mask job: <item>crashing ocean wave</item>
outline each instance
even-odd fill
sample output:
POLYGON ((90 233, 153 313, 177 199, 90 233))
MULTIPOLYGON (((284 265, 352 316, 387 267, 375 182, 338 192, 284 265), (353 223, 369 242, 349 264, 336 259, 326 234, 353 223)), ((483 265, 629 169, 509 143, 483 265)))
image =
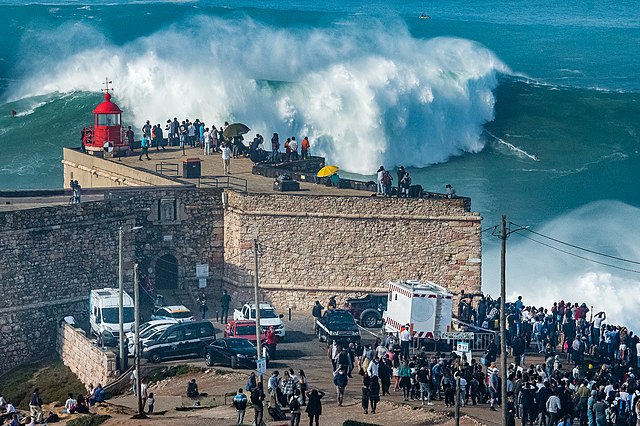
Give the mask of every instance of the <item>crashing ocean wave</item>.
POLYGON ((19 85, 10 87, 9 97, 15 99, 54 92, 97 91, 106 74, 114 83, 116 100, 131 112, 137 124, 149 119, 160 122, 174 116, 198 117, 208 123, 219 124, 230 120, 247 122, 256 132, 268 135, 275 131, 283 135, 308 135, 313 142, 312 151, 347 171, 368 174, 380 164, 422 167, 447 161, 451 156, 478 152, 484 148, 483 125, 494 118, 494 92, 500 74, 509 74, 511 70, 488 49, 472 41, 454 38, 415 39, 404 26, 390 28, 377 21, 365 32, 357 25, 308 30, 283 30, 246 18, 225 19, 197 16, 183 26, 177 25, 119 46, 112 44, 87 23, 68 23, 40 35, 41 39, 60 40, 66 45, 50 47, 63 53, 35 70, 30 69, 19 85), (105 61, 84 60, 101 56, 105 61), (204 46, 199 51, 184 46, 204 46))

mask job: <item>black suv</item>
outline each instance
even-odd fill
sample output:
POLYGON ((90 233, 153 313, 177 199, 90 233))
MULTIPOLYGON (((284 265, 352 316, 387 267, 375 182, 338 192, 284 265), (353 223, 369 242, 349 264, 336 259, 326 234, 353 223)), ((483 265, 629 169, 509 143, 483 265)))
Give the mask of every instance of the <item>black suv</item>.
POLYGON ((315 329, 317 336, 320 341, 326 341, 328 345, 335 341, 342 344, 360 342, 361 337, 360 332, 351 314, 348 310, 340 309, 328 309, 323 313, 322 317, 316 320, 315 329))
POLYGON ((212 323, 207 321, 200 322, 188 322, 175 324, 168 327, 157 339, 148 341, 144 343, 141 353, 142 357, 148 359, 153 362, 159 362, 165 358, 182 357, 192 355, 204 356, 206 348, 211 343, 216 340, 215 331, 212 323))
POLYGON ((368 294, 361 298, 355 298, 347 299, 345 306, 351 313, 354 318, 364 327, 369 328, 373 328, 382 325, 383 312, 387 309, 388 295, 386 294, 368 294))

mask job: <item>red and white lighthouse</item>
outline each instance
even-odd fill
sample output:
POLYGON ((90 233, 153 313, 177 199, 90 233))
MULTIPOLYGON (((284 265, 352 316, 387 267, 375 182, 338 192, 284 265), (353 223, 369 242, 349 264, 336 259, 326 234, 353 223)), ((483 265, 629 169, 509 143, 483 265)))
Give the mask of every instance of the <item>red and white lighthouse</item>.
POLYGON ((83 140, 83 144, 86 151, 94 155, 104 155, 104 153, 110 153, 114 155, 125 155, 130 148, 125 136, 121 117, 122 111, 116 104, 111 101, 111 97, 109 85, 112 82, 107 79, 105 82, 106 88, 101 90, 105 91, 104 102, 100 103, 93 111, 94 117, 94 121, 91 127, 83 129, 84 135, 83 140))

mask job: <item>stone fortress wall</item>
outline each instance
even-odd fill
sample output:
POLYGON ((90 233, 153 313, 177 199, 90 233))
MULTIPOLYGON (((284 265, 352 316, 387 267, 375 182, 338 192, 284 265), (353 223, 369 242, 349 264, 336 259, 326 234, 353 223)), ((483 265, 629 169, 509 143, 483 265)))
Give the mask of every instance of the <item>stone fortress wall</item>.
POLYGON ((123 255, 124 287, 131 295, 133 287, 133 265, 136 260, 140 265, 140 279, 143 284, 147 275, 153 282, 164 255, 175 257, 177 287, 190 295, 197 290, 196 264, 210 264, 208 280, 213 290, 220 279, 223 269, 223 223, 221 189, 199 190, 187 187, 130 189, 105 192, 105 201, 4 212, 0 212, 0 312, 0 375, 56 346, 57 327, 64 316, 74 315, 80 323, 88 323, 88 302, 90 289, 118 286, 118 227, 123 226, 123 255), (130 231, 134 226, 143 226, 140 230, 130 231))
MULTIPOLYGON (((252 194, 214 188, 200 189, 187 185, 105 189, 104 200, 73 205, 0 212, 0 294, 4 295, 0 309, 0 374, 37 357, 45 349, 53 350, 60 321, 67 315, 75 315, 80 322, 87 322, 89 291, 94 288, 117 287, 118 267, 118 227, 124 227, 123 253, 126 291, 132 291, 134 261, 140 264, 140 284, 154 283, 161 293, 160 283, 167 280, 167 269, 171 269, 175 283, 166 289, 180 291, 184 298, 193 302, 202 282, 196 271, 197 265, 208 265, 207 286, 211 309, 216 307, 222 286, 231 292, 234 307, 253 299, 254 239, 259 241, 259 274, 262 297, 283 311, 287 309, 308 310, 316 299, 325 302, 329 295, 337 294, 339 300, 372 292, 386 292, 388 281, 400 279, 431 280, 454 291, 479 292, 481 279, 481 217, 470 210, 470 200, 466 198, 438 198, 404 199, 374 197, 293 195, 272 193, 252 194), (130 231, 134 226, 143 226, 140 230, 130 231)), ((126 171, 124 166, 118 173, 123 177, 126 171)))
POLYGON ((275 194, 260 195, 229 192, 225 219, 225 286, 231 290, 238 302, 246 301, 254 269, 254 258, 251 246, 254 239, 259 241, 259 278, 264 297, 280 308, 309 309, 317 298, 324 303, 329 295, 337 294, 339 300, 372 292, 386 292, 389 280, 408 279, 432 280, 456 293, 463 289, 467 292, 480 292, 481 256, 480 215, 470 211, 470 200, 465 198, 443 199, 414 199, 283 195, 275 194))

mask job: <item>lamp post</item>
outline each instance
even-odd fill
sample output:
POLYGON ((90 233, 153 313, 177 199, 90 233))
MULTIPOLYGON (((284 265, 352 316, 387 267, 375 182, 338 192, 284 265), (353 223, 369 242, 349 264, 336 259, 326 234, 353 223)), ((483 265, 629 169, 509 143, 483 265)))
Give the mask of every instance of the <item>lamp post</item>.
MULTIPOLYGON (((120 225, 118 235, 118 262, 119 268, 118 273, 119 301, 119 351, 120 369, 123 373, 125 370, 125 364, 126 364, 124 344, 124 324, 123 301, 123 292, 124 294, 123 285, 123 237, 124 231, 122 226, 120 225)), ((142 226, 135 226, 127 230, 130 231, 134 231, 142 228, 142 226)))
POLYGON ((141 387, 140 360, 139 321, 139 294, 138 271, 138 266, 137 262, 134 266, 134 307, 135 312, 134 339, 135 370, 136 380, 136 389, 138 413, 136 418, 146 418, 142 402, 141 387))
MULTIPOLYGON (((259 276, 258 278, 259 270, 258 242, 255 238, 253 243, 255 268, 254 275, 254 294, 256 329, 256 335, 257 357, 258 360, 262 359, 261 329, 260 322, 259 294, 259 276)), ((263 374, 259 374, 260 382, 263 383, 263 374)))

